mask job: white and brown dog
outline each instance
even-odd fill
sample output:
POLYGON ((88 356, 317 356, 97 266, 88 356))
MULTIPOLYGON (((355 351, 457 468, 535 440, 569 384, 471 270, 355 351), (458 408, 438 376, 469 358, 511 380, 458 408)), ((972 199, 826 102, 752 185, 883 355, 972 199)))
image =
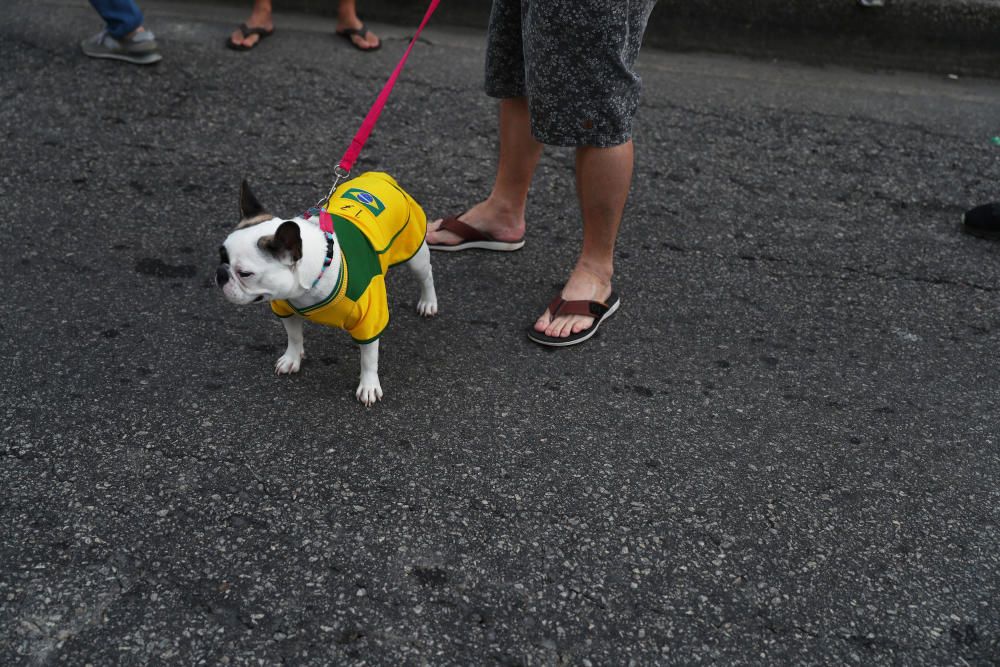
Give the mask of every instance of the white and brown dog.
POLYGON ((370 172, 339 185, 322 211, 314 207, 301 216, 288 219, 272 216, 258 202, 244 180, 240 194, 241 221, 220 248, 220 262, 215 279, 228 301, 239 304, 268 301, 285 326, 288 348, 275 364, 276 374, 297 373, 304 355, 303 323, 304 319, 347 330, 360 347, 361 371, 356 397, 367 406, 383 398, 378 373, 378 340, 388 323, 389 315, 384 277, 389 267, 406 262, 421 284, 417 311, 424 316, 434 316, 438 309, 428 248, 425 243, 426 217, 420 206, 386 173, 370 172))

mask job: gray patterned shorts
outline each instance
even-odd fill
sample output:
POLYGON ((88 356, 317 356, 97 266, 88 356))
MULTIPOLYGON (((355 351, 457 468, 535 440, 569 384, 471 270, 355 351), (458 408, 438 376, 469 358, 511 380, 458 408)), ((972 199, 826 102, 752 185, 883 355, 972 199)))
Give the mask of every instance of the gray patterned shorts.
POLYGON ((632 121, 638 105, 642 82, 633 67, 650 13, 656 0, 493 0, 486 56, 486 94, 498 98, 528 97, 532 133, 537 140, 548 145, 610 147, 627 142, 631 138, 632 121))

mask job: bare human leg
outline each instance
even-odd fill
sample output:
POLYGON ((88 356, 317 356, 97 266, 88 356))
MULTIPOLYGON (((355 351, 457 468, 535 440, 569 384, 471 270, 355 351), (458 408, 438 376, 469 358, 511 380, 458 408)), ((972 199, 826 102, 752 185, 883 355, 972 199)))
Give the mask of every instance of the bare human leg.
MULTIPOLYGON (((364 26, 356 12, 356 0, 339 0, 336 30, 339 33, 349 30, 359 30, 364 26)), ((356 47, 362 50, 371 50, 380 46, 380 38, 368 29, 363 35, 353 34, 349 37, 356 47)))
MULTIPOLYGON (((534 171, 544 147, 532 137, 527 97, 501 99, 499 111, 499 125, 500 145, 497 171, 492 191, 487 199, 475 205, 460 216, 460 220, 500 241, 515 241, 523 237, 526 224, 524 215, 528 193, 534 171)), ((458 236, 446 230, 438 232, 439 219, 428 224, 427 242, 433 244, 453 244, 459 242, 458 236)))
MULTIPOLYGON (((614 248, 631 182, 634 158, 633 144, 630 140, 624 144, 608 148, 585 146, 578 148, 576 154, 576 185, 583 223, 583 243, 580 256, 562 292, 562 297, 567 300, 606 300, 612 292, 613 258, 614 248)), ((552 317, 547 309, 534 325, 534 329, 549 336, 564 338, 589 328, 593 322, 593 317, 576 315, 552 317)))
MULTIPOLYGON (((254 0, 252 11, 250 16, 245 23, 248 28, 261 28, 267 30, 273 30, 274 27, 272 17, 272 5, 271 0, 254 0)), ((234 46, 241 46, 245 48, 251 48, 257 44, 261 38, 258 34, 251 34, 244 37, 241 31, 237 29, 230 35, 230 43, 234 46)))

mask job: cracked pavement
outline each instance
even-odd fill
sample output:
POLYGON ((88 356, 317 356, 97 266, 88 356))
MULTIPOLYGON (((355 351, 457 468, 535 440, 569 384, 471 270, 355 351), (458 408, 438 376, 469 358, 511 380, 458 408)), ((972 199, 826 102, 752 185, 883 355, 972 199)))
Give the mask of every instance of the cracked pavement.
MULTIPOLYGON (((0 91, 3 299, 0 335, 0 664, 832 664, 984 665, 1000 662, 1000 467, 999 244, 959 234, 962 210, 1000 197, 1000 89, 997 82, 646 51, 639 59, 646 90, 638 120, 636 177, 618 248, 616 284, 624 306, 589 344, 572 350, 540 350, 523 333, 568 272, 579 239, 569 150, 547 151, 533 185, 526 248, 511 255, 464 253, 433 256, 442 313, 428 322, 413 313, 417 290, 403 271, 389 275, 393 320, 381 346, 383 402, 368 410, 354 400, 358 355, 343 332, 306 328, 307 359, 297 377, 272 375, 285 335, 266 309, 230 306, 212 285, 217 246, 235 221, 240 178, 279 213, 297 213, 326 192, 333 166, 402 49, 409 28, 374 24, 386 47, 364 56, 332 37, 328 20, 278 14, 277 34, 249 54, 221 47, 243 9, 143 2, 166 58, 152 69, 88 60, 75 45, 100 24, 87 6, 65 0, 13 1, 0 25, 0 91)), ((432 24, 407 67, 357 168, 392 172, 432 216, 452 213, 487 193, 493 174, 495 105, 481 94, 483 33, 432 24)))

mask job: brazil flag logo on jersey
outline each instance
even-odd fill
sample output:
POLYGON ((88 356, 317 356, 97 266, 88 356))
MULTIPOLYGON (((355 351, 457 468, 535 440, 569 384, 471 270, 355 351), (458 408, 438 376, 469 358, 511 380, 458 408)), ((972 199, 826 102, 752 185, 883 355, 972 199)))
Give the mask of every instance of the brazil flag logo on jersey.
POLYGON ((385 209, 385 205, 376 197, 367 191, 357 188, 351 188, 342 194, 341 198, 355 201, 361 204, 375 216, 379 216, 385 209))

